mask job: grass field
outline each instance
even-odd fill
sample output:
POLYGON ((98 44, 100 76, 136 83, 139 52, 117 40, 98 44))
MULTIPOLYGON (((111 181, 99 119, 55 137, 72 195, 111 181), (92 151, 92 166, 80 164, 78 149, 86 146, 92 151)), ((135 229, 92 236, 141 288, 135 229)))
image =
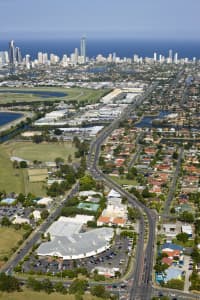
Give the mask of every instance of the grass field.
MULTIPOLYGON (((75 297, 72 295, 66 294, 68 295, 62 295, 57 293, 53 293, 49 295, 47 293, 41 292, 35 292, 28 290, 26 290, 22 292, 8 293, 4 293, 0 292, 0 299, 3 300, 36 300, 34 299, 41 300, 75 300, 75 297)), ((85 300, 96 300, 101 299, 90 295, 84 295, 83 298, 85 300)))
POLYGON ((54 162, 56 157, 62 157, 65 161, 66 163, 69 154, 73 155, 72 156, 72 160, 74 157, 75 147, 70 142, 68 143, 47 143, 35 144, 31 142, 14 142, 16 143, 12 143, 8 144, 7 148, 10 153, 11 156, 16 156, 22 158, 26 160, 34 161, 35 160, 46 162, 54 162))
POLYGON ((7 256, 8 257, 10 256, 12 251, 10 250, 14 247, 17 246, 18 241, 20 241, 24 232, 24 230, 15 230, 14 228, 10 227, 0 227, 0 265, 1 267, 2 263, 3 257, 7 256))
POLYGON ((23 171, 20 169, 14 169, 10 160, 10 157, 9 152, 6 145, 2 144, 0 146, 0 190, 4 190, 7 192, 13 192, 20 193, 20 192, 24 193, 24 186, 23 171))
POLYGON ((28 172, 29 182, 33 183, 38 182, 43 182, 43 181, 45 182, 48 175, 48 170, 46 169, 29 169, 28 172))
POLYGON ((6 103, 21 102, 28 102, 43 101, 41 102, 50 101, 68 101, 72 100, 81 101, 86 101, 93 103, 95 102, 103 96, 106 90, 98 90, 83 88, 77 88, 79 87, 71 88, 58 88, 47 87, 43 88, 18 88, 20 89, 14 88, 15 89, 7 88, 1 88, 0 90, 3 91, 3 90, 8 91, 10 90, 15 91, 25 91, 30 92, 30 94, 0 93, 0 104, 6 103), (32 94, 31 95, 31 91, 41 91, 46 92, 44 91, 53 92, 60 92, 68 94, 66 95, 68 96, 60 97, 56 97, 54 96, 45 98, 38 95, 32 94))
POLYGON ((114 176, 110 176, 110 178, 117 182, 118 184, 123 185, 138 185, 137 181, 135 180, 131 180, 124 178, 122 178, 114 176))
POLYGON ((68 155, 71 154, 73 159, 75 150, 74 146, 70 143, 66 143, 58 144, 56 143, 52 144, 36 144, 29 142, 11 142, 9 143, 0 145, 0 190, 4 190, 9 193, 12 192, 20 193, 21 192, 26 194, 30 192, 37 196, 42 196, 46 195, 46 191, 44 187, 44 183, 40 182, 35 182, 31 183, 28 179, 28 173, 26 169, 14 169, 10 160, 10 156, 17 156, 31 161, 35 160, 42 161, 54 161, 56 157, 61 157, 67 162, 68 155))

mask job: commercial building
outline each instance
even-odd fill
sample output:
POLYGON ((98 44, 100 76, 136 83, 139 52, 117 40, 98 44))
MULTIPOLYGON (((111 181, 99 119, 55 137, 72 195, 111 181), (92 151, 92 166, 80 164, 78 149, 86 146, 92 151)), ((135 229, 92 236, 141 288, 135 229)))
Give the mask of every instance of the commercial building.
POLYGON ((55 256, 60 257, 66 260, 72 260, 84 258, 89 257, 95 255, 104 251, 110 247, 110 243, 112 239, 115 231, 111 228, 100 228, 92 230, 85 232, 81 232, 83 225, 89 221, 93 220, 92 216, 77 215, 75 218, 60 217, 58 221, 54 222, 47 231, 50 235, 51 241, 47 242, 41 244, 37 250, 37 254, 40 256, 55 256))
POLYGON ((114 225, 124 227, 127 221, 127 205, 123 204, 122 202, 121 195, 117 192, 115 190, 111 190, 107 196, 107 206, 103 211, 100 217, 98 218, 97 223, 98 226, 101 226, 105 224, 110 226, 114 225))

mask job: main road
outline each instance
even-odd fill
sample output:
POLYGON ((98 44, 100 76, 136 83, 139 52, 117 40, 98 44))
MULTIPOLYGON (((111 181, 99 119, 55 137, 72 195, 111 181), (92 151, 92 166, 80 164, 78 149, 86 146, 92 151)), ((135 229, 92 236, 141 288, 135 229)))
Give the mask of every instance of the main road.
POLYGON ((141 105, 143 101, 152 91, 156 85, 154 85, 142 96, 137 98, 131 109, 125 110, 120 119, 114 121, 98 135, 96 139, 91 143, 87 161, 87 165, 88 169, 94 178, 104 181, 107 186, 114 189, 119 192, 122 197, 126 197, 129 203, 140 211, 139 232, 135 261, 135 266, 129 277, 133 283, 130 293, 130 298, 135 300, 137 299, 146 300, 151 299, 152 289, 152 272, 153 268, 154 248, 155 233, 156 221, 156 216, 154 212, 148 208, 143 204, 133 195, 122 189, 121 186, 111 179, 100 170, 98 166, 98 160, 100 152, 101 146, 104 141, 112 132, 115 129, 119 126, 119 122, 127 118, 131 111, 135 110, 137 106, 141 105), (145 215, 148 222, 148 239, 145 244, 145 215))

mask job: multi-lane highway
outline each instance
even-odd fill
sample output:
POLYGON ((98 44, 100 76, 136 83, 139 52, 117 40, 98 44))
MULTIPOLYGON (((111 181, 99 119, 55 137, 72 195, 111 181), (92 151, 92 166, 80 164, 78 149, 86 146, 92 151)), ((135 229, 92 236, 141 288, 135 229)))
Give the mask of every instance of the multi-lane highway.
POLYGON ((101 145, 104 141, 118 125, 120 120, 124 119, 129 116, 130 111, 134 111, 139 104, 140 106, 142 102, 149 94, 154 89, 156 85, 153 86, 142 97, 138 97, 131 109, 125 111, 121 117, 121 119, 115 121, 108 126, 105 130, 101 132, 98 136, 91 144, 87 162, 88 162, 88 169, 95 178, 99 180, 103 180, 107 186, 114 189, 122 195, 122 197, 126 197, 130 204, 139 210, 141 214, 140 219, 139 234, 136 253, 134 270, 132 272, 129 279, 132 279, 133 284, 131 290, 130 295, 131 299, 137 299, 146 300, 151 299, 152 287, 152 275, 154 252, 155 229, 156 223, 156 216, 154 212, 149 209, 143 204, 139 202, 137 198, 121 188, 121 186, 111 179, 101 171, 98 167, 98 160, 100 152, 101 145), (148 238, 145 244, 145 220, 144 216, 145 214, 148 221, 148 238))

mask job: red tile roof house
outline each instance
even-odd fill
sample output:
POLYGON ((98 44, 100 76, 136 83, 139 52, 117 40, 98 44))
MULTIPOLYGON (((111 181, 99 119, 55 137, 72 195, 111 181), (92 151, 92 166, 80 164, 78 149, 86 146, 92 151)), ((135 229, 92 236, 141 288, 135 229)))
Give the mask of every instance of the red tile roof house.
POLYGON ((149 147, 146 147, 144 150, 145 153, 151 155, 155 155, 157 151, 157 149, 149 147))
POLYGON ((161 187, 164 182, 165 184, 165 181, 161 181, 157 179, 152 178, 148 178, 148 184, 157 186, 161 187))
POLYGON ((108 225, 110 226, 115 225, 119 226, 124 227, 126 223, 126 219, 122 218, 115 218, 103 216, 100 216, 97 221, 97 226, 108 225))
POLYGON ((179 250, 165 249, 164 250, 163 248, 162 253, 166 253, 168 256, 168 257, 176 260, 179 259, 180 255, 181 255, 181 251, 179 250))
POLYGON ((154 169, 155 171, 159 170, 165 172, 172 172, 171 167, 171 165, 167 164, 158 164, 160 165, 156 165, 154 169))
POLYGON ((168 178, 169 180, 170 174, 168 173, 164 173, 160 172, 155 175, 158 175, 158 181, 160 179, 166 182, 167 182, 168 178))
POLYGON ((173 259, 168 257, 163 257, 162 259, 162 263, 165 264, 169 265, 170 267, 172 265, 173 261, 173 259))
POLYGON ((191 173, 200 174, 200 169, 199 169, 196 167, 192 165, 193 166, 190 166, 186 165, 185 167, 184 165, 184 170, 185 170, 191 173))
POLYGON ((148 191, 151 193, 162 194, 162 191, 160 187, 158 186, 154 186, 148 191))
POLYGON ((110 223, 111 219, 112 218, 104 216, 100 216, 97 221, 97 225, 100 226, 107 224, 107 225, 111 225, 111 221, 110 223))
POLYGON ((115 161, 115 166, 118 167, 123 166, 125 161, 125 159, 123 158, 117 158, 115 161))

